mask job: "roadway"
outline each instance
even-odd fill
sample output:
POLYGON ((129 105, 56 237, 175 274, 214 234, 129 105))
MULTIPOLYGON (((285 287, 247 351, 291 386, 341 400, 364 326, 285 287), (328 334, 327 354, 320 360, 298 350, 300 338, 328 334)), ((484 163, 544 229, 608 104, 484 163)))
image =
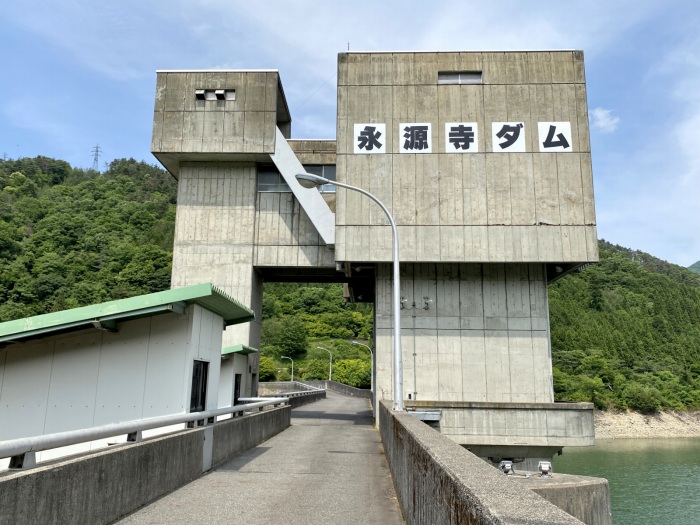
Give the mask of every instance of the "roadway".
POLYGON ((215 469, 200 478, 119 521, 122 525, 246 523, 250 525, 323 523, 328 525, 353 524, 402 525, 403 521, 378 431, 374 428, 369 400, 344 396, 328 391, 326 399, 292 410, 291 426, 283 432, 215 469))

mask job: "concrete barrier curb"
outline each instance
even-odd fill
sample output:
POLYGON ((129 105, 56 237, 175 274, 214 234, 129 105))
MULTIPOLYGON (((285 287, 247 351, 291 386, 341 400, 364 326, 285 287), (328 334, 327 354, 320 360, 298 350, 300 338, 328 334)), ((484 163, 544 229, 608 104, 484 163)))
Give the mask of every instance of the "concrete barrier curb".
POLYGON ((294 382, 277 382, 259 383, 259 394, 261 398, 268 397, 282 397, 287 398, 289 403, 292 408, 296 408, 326 398, 326 392, 318 387, 296 381, 294 382))
POLYGON ((390 405, 383 401, 378 401, 378 408, 382 441, 394 482, 398 499, 407 525, 415 525, 429 523, 435 525, 468 523, 475 525, 489 524, 510 525, 544 524, 557 525, 573 525, 581 522, 528 489, 516 485, 514 481, 452 441, 405 412, 392 412, 390 405))
POLYGON ((202 475, 205 434, 213 429, 213 464, 219 464, 286 429, 290 423, 291 407, 285 406, 242 417, 228 419, 209 427, 202 427, 153 438, 135 444, 121 445, 102 451, 58 461, 26 471, 0 473, 0 524, 31 523, 35 525, 60 523, 64 525, 89 523, 93 525, 108 524, 202 475))
POLYGON ((371 390, 355 388, 335 381, 321 380, 316 380, 314 381, 305 381, 304 383, 318 388, 322 388, 345 395, 370 399, 372 398, 372 392, 371 390))

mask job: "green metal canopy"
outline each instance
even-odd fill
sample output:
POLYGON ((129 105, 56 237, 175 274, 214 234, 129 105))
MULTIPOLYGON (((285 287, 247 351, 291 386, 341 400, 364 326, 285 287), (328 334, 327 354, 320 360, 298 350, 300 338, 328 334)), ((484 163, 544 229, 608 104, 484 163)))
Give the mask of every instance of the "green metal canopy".
POLYGON ((77 308, 0 323, 0 343, 17 342, 57 332, 64 332, 92 327, 114 331, 118 322, 127 320, 170 312, 183 314, 188 304, 196 304, 221 316, 225 326, 248 322, 254 320, 254 312, 209 283, 180 288, 77 308))
POLYGON ((237 344, 239 345, 230 346, 222 349, 221 354, 226 355, 234 353, 245 355, 258 352, 258 349, 241 344, 237 344))

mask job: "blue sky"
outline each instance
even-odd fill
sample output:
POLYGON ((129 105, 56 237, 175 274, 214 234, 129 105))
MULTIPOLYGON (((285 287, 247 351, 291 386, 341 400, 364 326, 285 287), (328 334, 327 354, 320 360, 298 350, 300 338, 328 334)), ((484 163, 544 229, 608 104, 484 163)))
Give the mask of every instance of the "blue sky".
POLYGON ((700 113, 700 7, 695 0, 643 1, 569 1, 431 2, 408 0, 397 2, 288 1, 130 0, 109 3, 81 0, 26 0, 0 5, 0 41, 4 65, 0 81, 0 154, 10 158, 44 155, 66 160, 78 168, 92 166, 92 148, 98 143, 102 151, 101 166, 115 158, 129 157, 156 163, 149 151, 156 69, 263 68, 279 69, 292 115, 294 138, 335 138, 336 66, 337 52, 373 50, 483 50, 582 49, 585 55, 599 237, 686 266, 700 259, 700 113))

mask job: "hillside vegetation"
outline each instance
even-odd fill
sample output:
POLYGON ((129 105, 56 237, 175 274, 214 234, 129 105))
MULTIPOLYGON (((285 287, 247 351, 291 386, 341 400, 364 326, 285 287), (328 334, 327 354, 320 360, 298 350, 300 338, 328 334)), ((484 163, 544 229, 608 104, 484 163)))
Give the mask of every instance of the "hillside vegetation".
POLYGON ((654 411, 662 408, 679 409, 700 408, 700 275, 647 254, 600 241, 600 263, 558 281, 549 288, 549 296, 555 396, 559 400, 592 401, 600 408, 632 408, 643 411, 654 411))
MULTIPOLYGON (((65 162, 44 157, 0 161, 0 322, 169 288, 175 211, 176 182, 160 168, 130 159, 114 160, 104 173, 73 168, 65 162)), ((558 400, 592 401, 600 408, 631 408, 644 410, 700 408, 700 275, 649 255, 600 241, 601 263, 558 280, 549 290, 555 396, 558 400)), ((284 356, 295 359, 295 378, 327 379, 330 355, 318 345, 333 353, 334 379, 359 387, 369 387, 370 368, 368 350, 350 343, 354 338, 368 343, 372 329, 372 307, 344 303, 341 285, 317 284, 266 283, 264 293, 261 379, 288 379, 291 366, 284 356)))
POLYGON ((176 192, 176 181, 162 169, 131 159, 114 160, 103 174, 90 170, 73 169, 67 162, 42 157, 0 161, 0 321, 50 312, 167 289, 170 283, 176 192))
POLYGON ((347 303, 343 298, 341 285, 331 284, 266 283, 264 287, 260 377, 262 381, 275 379, 286 380, 290 378, 291 372, 290 361, 281 358, 285 356, 294 359, 295 379, 312 380, 329 378, 331 354, 333 360, 332 379, 359 388, 369 388, 371 384, 371 363, 369 350, 351 343, 355 339, 367 344, 372 332, 373 312, 370 305, 347 303))

